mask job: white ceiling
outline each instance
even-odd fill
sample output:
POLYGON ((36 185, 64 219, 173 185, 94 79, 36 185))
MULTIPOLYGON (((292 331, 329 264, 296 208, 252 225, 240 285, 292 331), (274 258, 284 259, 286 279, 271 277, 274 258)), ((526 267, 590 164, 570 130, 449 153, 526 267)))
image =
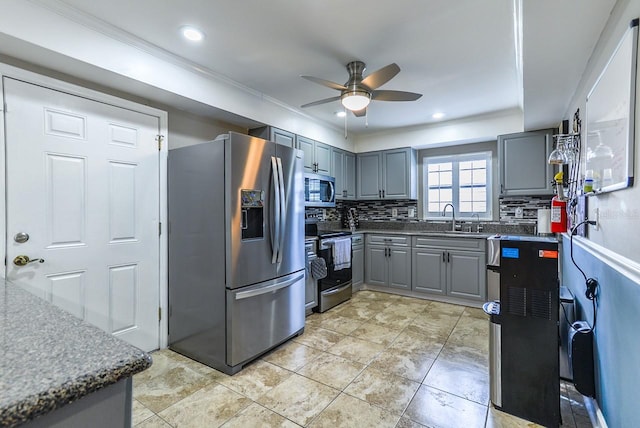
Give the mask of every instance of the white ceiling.
MULTIPOLYGON (((191 66, 196 66, 297 109, 302 104, 340 94, 333 90, 302 79, 299 75, 310 75, 344 84, 348 76, 345 66, 351 60, 362 60, 368 65, 365 75, 395 61, 403 71, 381 88, 422 93, 423 97, 414 102, 372 102, 367 118, 348 117, 349 133, 360 134, 435 122, 431 115, 438 111, 446 113, 444 120, 466 118, 521 107, 524 101, 524 128, 546 127, 559 122, 612 8, 616 0, 523 0, 523 5, 517 0, 400 0, 392 2, 374 2, 363 0, 269 0, 180 0, 113 0, 102 2, 90 0, 62 0, 73 9, 58 7, 58 13, 70 12, 73 19, 107 26, 129 38, 133 37, 160 54, 170 53, 181 58, 191 66), (179 28, 187 23, 205 31, 206 39, 198 45, 181 39, 179 28), (523 32, 522 67, 518 63, 516 49, 519 29, 523 32)), ((333 116, 342 106, 337 102, 305 109, 306 114, 334 126, 341 126, 343 120, 333 116)), ((36 0, 42 4, 60 4, 61 0, 36 0)))

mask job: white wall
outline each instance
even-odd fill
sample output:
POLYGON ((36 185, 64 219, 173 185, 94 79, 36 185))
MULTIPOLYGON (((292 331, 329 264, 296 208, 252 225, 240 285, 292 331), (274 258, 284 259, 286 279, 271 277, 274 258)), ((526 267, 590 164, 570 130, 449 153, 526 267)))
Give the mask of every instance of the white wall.
POLYGON ((90 21, 85 16, 64 17, 55 7, 63 7, 53 2, 44 7, 33 2, 21 0, 3 0, 0 16, 0 52, 42 66, 58 70, 85 80, 105 84, 116 90, 127 92, 186 110, 191 104, 196 110, 197 104, 214 107, 241 117, 280 128, 348 150, 353 150, 353 143, 344 137, 344 131, 319 122, 298 110, 282 104, 261 93, 242 86, 209 70, 203 69, 157 49, 98 21, 90 21), (153 90, 160 90, 159 95, 153 90))
POLYGON ((402 147, 429 148, 495 140, 498 135, 513 133, 523 131, 523 117, 522 112, 519 108, 485 115, 414 127, 395 130, 387 132, 358 136, 355 140, 355 151, 364 152, 402 147))
POLYGON ((169 150, 181 147, 197 144, 214 139, 218 135, 231 131, 242 133, 247 133, 247 130, 229 123, 218 121, 184 112, 176 110, 170 110, 168 115, 169 121, 168 134, 169 150))
MULTIPOLYGON (((599 228, 589 228, 589 239, 595 243, 631 259, 636 262, 640 262, 640 207, 640 188, 637 177, 640 165, 640 96, 636 96, 635 131, 635 166, 636 184, 630 188, 609 193, 602 194, 588 199, 588 218, 595 219, 597 210, 599 210, 599 228)), ((625 0, 617 3, 590 60, 564 117, 570 120, 578 107, 583 123, 583 139, 585 138, 584 130, 587 95, 605 66, 628 27, 631 20, 640 16, 640 0, 625 0)), ((640 81, 640 76, 637 76, 637 86, 640 81)), ((640 95, 637 88, 636 92, 640 95)))

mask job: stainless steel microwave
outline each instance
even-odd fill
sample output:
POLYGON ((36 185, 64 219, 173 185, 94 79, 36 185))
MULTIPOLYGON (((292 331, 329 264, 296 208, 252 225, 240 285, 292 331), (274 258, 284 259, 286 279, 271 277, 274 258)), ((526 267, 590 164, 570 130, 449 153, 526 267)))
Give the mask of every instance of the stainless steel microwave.
POLYGON ((335 177, 317 174, 307 173, 304 175, 305 183, 305 207, 335 207, 335 177))

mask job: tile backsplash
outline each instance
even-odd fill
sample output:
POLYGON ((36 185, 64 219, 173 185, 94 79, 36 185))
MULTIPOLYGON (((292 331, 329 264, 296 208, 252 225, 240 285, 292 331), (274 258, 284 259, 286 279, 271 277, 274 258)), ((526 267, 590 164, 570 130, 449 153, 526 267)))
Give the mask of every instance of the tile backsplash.
POLYGON ((533 224, 537 222, 537 210, 541 208, 550 208, 552 196, 529 197, 524 196, 520 197, 510 197, 500 198, 499 203, 500 222, 505 222, 514 223, 533 224))
MULTIPOLYGON (((341 221, 345 212, 349 209, 355 208, 360 221, 369 221, 384 220, 388 221, 395 220, 410 220, 409 216, 409 210, 413 209, 414 219, 417 219, 417 201, 397 200, 373 201, 346 201, 338 200, 335 208, 324 208, 325 217, 324 221, 341 221), (396 216, 394 217, 394 210, 396 210, 396 216)), ((322 219, 323 208, 305 208, 305 214, 307 218, 314 218, 322 219)))

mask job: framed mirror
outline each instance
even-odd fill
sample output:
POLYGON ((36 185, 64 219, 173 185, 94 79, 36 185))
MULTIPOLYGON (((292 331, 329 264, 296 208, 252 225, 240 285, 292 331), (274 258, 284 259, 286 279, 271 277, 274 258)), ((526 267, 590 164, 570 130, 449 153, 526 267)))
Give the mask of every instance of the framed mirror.
POLYGON ((586 98, 586 140, 584 158, 584 178, 593 178, 593 188, 595 193, 608 192, 632 186, 634 177, 634 143, 638 23, 638 19, 634 19, 586 98))

